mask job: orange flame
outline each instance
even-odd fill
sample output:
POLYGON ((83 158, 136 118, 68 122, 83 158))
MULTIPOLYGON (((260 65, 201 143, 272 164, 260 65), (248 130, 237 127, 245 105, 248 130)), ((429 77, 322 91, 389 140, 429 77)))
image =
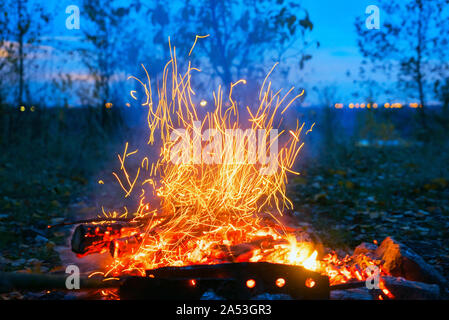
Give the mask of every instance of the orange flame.
MULTIPOLYGON (((190 60, 183 74, 177 64, 176 49, 169 42, 171 58, 165 66, 162 81, 157 90, 157 103, 153 102, 151 81, 145 68, 147 79, 143 81, 135 77, 129 77, 141 84, 144 94, 142 106, 148 108, 147 119, 149 134, 148 144, 153 144, 158 136, 161 141, 160 157, 150 165, 148 156, 142 155, 140 161, 141 165, 133 170, 126 169, 126 160, 141 155, 139 150, 129 151, 127 142, 123 154, 118 155, 121 173, 113 173, 127 197, 137 192, 140 196, 139 207, 133 216, 137 218, 148 218, 138 248, 115 258, 105 276, 129 273, 144 275, 146 270, 162 266, 179 266, 193 264, 210 264, 228 261, 263 261, 299 265, 307 269, 327 274, 331 279, 331 283, 343 283, 355 278, 367 278, 349 267, 341 266, 346 262, 331 254, 319 261, 317 251, 312 243, 302 241, 297 232, 289 230, 280 220, 286 209, 293 209, 293 204, 286 194, 288 174, 300 174, 293 170, 293 166, 304 144, 299 140, 304 126, 296 122, 296 128, 271 136, 272 130, 278 128, 282 121, 282 115, 305 91, 291 97, 294 87, 282 95, 282 89, 274 92, 269 77, 275 66, 271 69, 260 88, 258 105, 254 108, 246 107, 249 130, 241 131, 242 135, 237 139, 229 129, 239 129, 241 107, 231 94, 236 85, 246 85, 245 79, 231 84, 227 101, 223 101, 224 91, 220 86, 213 94, 215 108, 201 117, 196 105, 192 86, 192 73, 199 70, 192 67, 190 60), (250 135, 252 131, 261 132, 258 143, 259 153, 267 158, 266 150, 276 142, 281 144, 277 154, 264 163, 257 163, 251 157, 251 147, 255 137, 250 135), (150 205, 149 199, 154 196, 160 198, 161 208, 157 210, 150 205), (271 174, 260 174, 270 166, 277 169, 271 174), (207 130, 210 134, 205 144, 200 135, 207 130), (182 161, 174 163, 172 155, 179 155, 182 161), (174 141, 173 133, 185 130, 174 141)), ((137 91, 130 91, 131 98, 138 100, 137 91)), ((248 279, 250 288, 256 285, 248 279)))

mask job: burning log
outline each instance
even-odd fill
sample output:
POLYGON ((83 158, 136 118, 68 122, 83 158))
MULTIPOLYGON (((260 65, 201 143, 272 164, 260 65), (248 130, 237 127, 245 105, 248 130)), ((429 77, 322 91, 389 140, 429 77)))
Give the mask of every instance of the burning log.
POLYGON ((422 282, 406 280, 406 279, 399 277, 400 278, 390 277, 383 277, 385 285, 391 292, 395 297, 395 299, 404 300, 434 300, 440 298, 440 288, 435 284, 427 284, 422 282))
POLYGON ((112 257, 115 258, 119 257, 126 253, 127 254, 132 254, 136 252, 140 245, 142 241, 142 236, 141 234, 137 234, 132 236, 111 240, 109 247, 109 251, 112 257))
POLYGON ((285 240, 274 240, 272 236, 265 236, 253 240, 249 242, 240 243, 235 245, 228 246, 224 245, 218 245, 214 247, 217 257, 221 260, 232 262, 245 262, 250 260, 256 250, 266 250, 273 249, 275 245, 281 243, 285 243, 285 240))
MULTIPOLYGON (((428 284, 420 282, 407 280, 400 277, 399 278, 388 276, 383 276, 382 280, 385 286, 394 297, 394 299, 405 300, 434 300, 440 298, 440 290, 438 286, 434 284, 428 284)), ((379 299, 379 296, 383 296, 382 290, 378 289, 369 289, 364 286, 364 282, 362 282, 360 288, 351 288, 350 283, 345 289, 345 285, 339 285, 331 286, 331 300, 370 300, 379 299)))
POLYGON ((122 233, 123 225, 119 223, 112 223, 110 224, 97 224, 81 225, 77 226, 72 236, 71 243, 72 251, 80 255, 85 255, 87 254, 104 252, 105 250, 109 248, 109 242, 113 239, 121 237, 122 233))
POLYGON ((380 257, 376 254, 376 250, 378 249, 378 246, 372 243, 363 242, 358 246, 355 248, 352 257, 355 263, 363 269, 370 265, 374 264, 375 265, 380 266, 382 262, 380 257))
POLYGON ((355 248, 353 254, 353 256, 362 255, 362 254, 374 259, 379 258, 375 255, 375 251, 376 251, 378 247, 377 245, 372 243, 363 242, 355 248))
MULTIPOLYGON (((107 223, 93 224, 81 224, 77 226, 72 236, 71 243, 72 251, 81 257, 89 254, 98 253, 103 253, 109 251, 114 258, 116 253, 115 246, 119 246, 121 254, 125 245, 130 249, 136 249, 137 245, 142 241, 141 232, 141 228, 145 226, 145 222, 150 218, 120 219, 116 219, 121 223, 113 222, 106 222, 109 220, 94 219, 84 221, 102 221, 107 223)), ((152 217, 157 223, 147 234, 153 234, 156 230, 156 228, 161 226, 165 223, 170 220, 171 216, 152 217)), ((116 221, 110 219, 109 221, 116 221)))
POLYGON ((374 253, 381 258, 384 262, 383 266, 387 272, 394 276, 403 277, 408 280, 437 284, 443 287, 447 288, 448 286, 447 282, 443 276, 432 266, 428 264, 416 253, 405 245, 396 241, 390 237, 386 237, 374 253))

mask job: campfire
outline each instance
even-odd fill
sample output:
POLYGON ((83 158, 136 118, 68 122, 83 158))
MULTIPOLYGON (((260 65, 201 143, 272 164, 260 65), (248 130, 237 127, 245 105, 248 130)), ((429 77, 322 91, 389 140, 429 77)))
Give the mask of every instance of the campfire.
POLYGON ((292 88, 287 91, 273 89, 270 76, 276 65, 270 70, 260 88, 258 106, 241 106, 233 94, 237 86, 245 86, 246 81, 242 79, 230 84, 228 91, 220 87, 213 94, 213 110, 207 111, 192 88, 192 77, 200 70, 192 66, 190 60, 181 73, 174 47, 170 47, 171 58, 165 65, 162 82, 157 84, 157 101, 153 100, 152 84, 145 68, 146 80, 129 77, 141 87, 142 98, 137 91, 130 91, 131 97, 147 109, 148 145, 158 153, 159 157, 153 161, 147 152, 133 148, 127 142, 123 153, 118 155, 121 170, 113 173, 126 198, 138 195, 139 203, 136 212, 104 212, 103 216, 85 221, 77 226, 72 237, 72 250, 80 257, 94 253, 110 254, 114 260, 106 269, 93 273, 92 277, 100 275, 105 281, 126 276, 127 280, 119 290, 104 290, 104 294, 111 298, 135 298, 138 294, 153 297, 156 291, 159 298, 177 293, 180 297, 201 298, 208 291, 220 296, 249 298, 265 292, 286 293, 295 298, 328 298, 331 290, 365 286, 365 281, 380 275, 376 297, 381 300, 395 298, 381 277, 390 276, 390 272, 367 245, 352 256, 339 257, 336 253, 325 249, 291 214, 293 206, 286 193, 286 185, 290 176, 299 175, 294 169, 295 161, 304 145, 301 138, 312 131, 313 125, 306 127, 297 121, 295 129, 280 130, 285 111, 305 92, 292 88))

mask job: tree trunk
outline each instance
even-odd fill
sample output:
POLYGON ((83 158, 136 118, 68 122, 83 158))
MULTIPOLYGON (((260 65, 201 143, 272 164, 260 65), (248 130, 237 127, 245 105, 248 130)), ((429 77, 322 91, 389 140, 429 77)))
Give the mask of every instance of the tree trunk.
POLYGON ((422 44, 423 40, 422 27, 423 29, 422 22, 422 15, 423 11, 422 2, 418 0, 419 12, 419 17, 417 27, 418 25, 418 44, 416 50, 417 50, 416 75, 416 79, 418 87, 419 98, 420 102, 420 116, 422 128, 425 134, 427 130, 426 112, 424 88, 423 87, 422 61, 423 60, 422 53, 422 44))
POLYGON ((22 23, 23 23, 22 19, 23 9, 22 4, 23 6, 22 0, 18 0, 17 4, 18 16, 18 30, 19 32, 18 36, 19 64, 19 71, 18 69, 19 77, 19 93, 18 100, 20 105, 23 105, 23 101, 24 81, 24 64, 23 66, 24 60, 23 45, 24 31, 22 23))

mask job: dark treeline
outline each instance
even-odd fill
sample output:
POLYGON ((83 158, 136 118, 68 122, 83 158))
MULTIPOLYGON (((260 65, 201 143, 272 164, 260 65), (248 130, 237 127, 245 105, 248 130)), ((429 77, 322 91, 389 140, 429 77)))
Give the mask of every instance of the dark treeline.
POLYGON ((179 57, 187 57, 197 35, 210 35, 209 39, 197 43, 195 55, 190 56, 194 64, 201 62, 204 77, 199 85, 205 87, 204 83, 219 84, 225 87, 243 76, 257 79, 267 72, 266 66, 278 61, 289 61, 291 70, 285 69, 286 74, 301 68, 311 58, 306 49, 319 44, 308 36, 313 27, 306 9, 292 0, 233 1, 172 1, 163 5, 156 1, 152 2, 136 0, 125 3, 121 1, 83 1, 79 8, 81 16, 80 40, 69 44, 68 48, 56 40, 44 41, 51 34, 52 12, 45 6, 29 0, 8 1, 0 3, 0 10, 6 14, 0 16, 0 70, 3 76, 0 82, 0 102, 18 106, 25 104, 48 104, 52 97, 61 106, 67 96, 76 96, 77 104, 101 107, 107 103, 122 104, 126 92, 123 87, 129 74, 144 75, 140 63, 151 64, 150 75, 156 77, 161 73, 169 55, 168 37, 172 38, 171 45, 176 46, 179 57), (40 56, 52 57, 47 50, 58 49, 58 66, 49 66, 40 56), (36 72, 44 75, 50 71, 51 78, 44 78, 39 85, 33 83, 36 72), (63 68, 65 63, 79 62, 77 69, 68 71, 63 68), (53 97, 47 96, 50 91, 53 97))
MULTIPOLYGON (((60 107, 75 104, 95 109, 92 124, 101 126, 103 131, 114 126, 107 105, 117 108, 127 103, 129 89, 141 89, 137 83, 126 81, 128 75, 145 76, 141 63, 150 64, 149 73, 152 78, 158 79, 169 54, 168 37, 180 57, 187 57, 196 35, 211 35, 197 42, 195 52, 191 57, 193 64, 201 66, 202 72, 194 86, 202 92, 210 92, 220 84, 226 89, 232 81, 243 78, 252 79, 257 86, 275 62, 281 62, 278 71, 282 79, 294 75, 298 83, 305 83, 300 77, 300 71, 312 57, 309 49, 319 47, 318 39, 313 40, 313 24, 305 7, 292 0, 171 1, 163 5, 156 1, 132 0, 126 4, 122 1, 83 1, 79 7, 82 20, 79 40, 66 47, 56 41, 45 40, 51 32, 52 10, 66 10, 58 6, 52 9, 32 0, 5 0, 0 6, 0 54, 0 101, 3 141, 15 131, 6 132, 17 125, 15 115, 23 105, 27 110, 39 104, 41 112, 50 105, 60 107), (52 65, 42 57, 52 58, 52 49, 58 49, 58 60, 52 65), (69 71, 63 66, 74 61, 80 64, 69 71), (36 74, 42 75, 40 82, 36 82, 36 74)), ((381 2, 379 6, 383 15, 382 28, 375 30, 366 29, 363 14, 355 23, 360 51, 365 59, 360 67, 355 98, 366 103, 374 102, 381 93, 418 101, 422 107, 417 110, 418 126, 415 131, 421 131, 421 138, 427 137, 436 123, 444 126, 448 118, 448 30, 446 1, 410 0, 381 2), (427 110, 432 101, 442 105, 441 113, 435 118, 427 119, 427 110), (374 81, 373 76, 380 73, 396 81, 397 88, 374 81)), ((347 97, 349 93, 338 92, 338 84, 317 86, 314 90, 322 106, 332 108, 340 95, 347 97)), ((329 111, 320 121, 327 132, 326 142, 332 142, 332 119, 329 111)), ((245 104, 256 99, 257 90, 250 88, 254 95, 245 94, 245 104)), ((368 114, 369 122, 373 115, 368 114)))
MULTIPOLYGON (((267 71, 266 66, 281 60, 295 67, 281 70, 284 75, 302 68, 311 57, 306 49, 319 44, 307 38, 313 27, 306 9, 292 0, 224 1, 174 1, 163 5, 156 1, 152 2, 136 0, 125 3, 121 1, 83 1, 79 7, 81 16, 80 40, 64 45, 56 40, 45 40, 49 34, 53 15, 49 6, 30 0, 7 0, 0 3, 0 46, 0 115, 2 127, 0 140, 3 145, 9 145, 25 137, 21 130, 29 131, 34 138, 65 134, 69 132, 79 136, 116 131, 123 124, 124 106, 129 100, 129 89, 143 90, 136 82, 125 81, 130 74, 146 78, 140 63, 151 64, 150 76, 159 80, 164 66, 169 56, 168 37, 180 57, 187 57, 197 35, 211 35, 206 41, 197 41, 195 54, 191 58, 194 63, 201 64, 202 71, 201 79, 194 84, 201 90, 215 88, 220 84, 226 89, 232 81, 244 77, 261 81, 267 71), (59 115, 70 116, 77 126, 58 125, 59 115), (78 112, 68 110, 74 105, 86 107, 78 112), (74 62, 79 63, 68 71, 64 66, 74 62), (30 127, 24 128, 24 121, 30 121, 30 127), (54 126, 60 131, 52 131, 54 126), (49 110, 55 107, 62 110, 49 110), (67 132, 61 132, 63 126, 67 132), (41 76, 37 82, 36 75, 41 76)), ((157 83, 153 80, 153 92, 157 92, 157 83)), ((179 60, 180 67, 186 64, 183 59, 179 60)), ((58 5, 54 10, 66 10, 58 5)))

